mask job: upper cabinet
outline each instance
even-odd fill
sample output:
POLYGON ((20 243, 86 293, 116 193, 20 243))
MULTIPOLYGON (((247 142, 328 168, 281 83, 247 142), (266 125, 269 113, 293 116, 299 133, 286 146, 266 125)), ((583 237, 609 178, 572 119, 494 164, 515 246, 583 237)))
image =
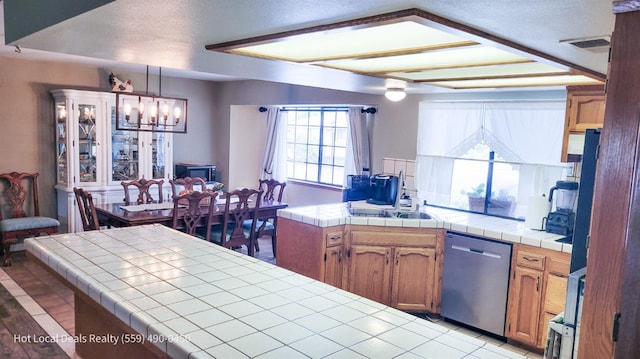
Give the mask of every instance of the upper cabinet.
POLYGON ((68 90, 53 90, 52 94, 55 100, 57 132, 57 182, 59 188, 120 186, 120 182, 141 179, 141 178, 170 180, 172 163, 171 134, 158 132, 141 132, 116 129, 115 93, 103 92, 68 90))
POLYGON ((605 95, 603 86, 571 86, 567 88, 567 97, 565 121, 565 127, 561 159, 562 162, 579 162, 584 142, 584 134, 586 129, 595 128, 602 128, 604 120, 605 95))

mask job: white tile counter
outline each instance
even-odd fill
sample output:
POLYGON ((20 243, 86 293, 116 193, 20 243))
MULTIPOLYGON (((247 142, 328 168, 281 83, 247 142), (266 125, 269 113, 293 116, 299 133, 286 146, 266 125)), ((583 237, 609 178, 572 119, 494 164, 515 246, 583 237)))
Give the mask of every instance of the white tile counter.
POLYGON ((172 358, 451 358, 525 358, 490 343, 455 332, 441 326, 253 258, 159 225, 144 226, 32 238, 24 240, 27 251, 68 281, 75 291, 83 293, 172 358), (172 340, 158 341, 159 336, 172 340))
MULTIPOLYGON (((408 219, 350 216, 346 203, 329 204, 300 207, 292 207, 279 210, 278 216, 321 227, 326 227, 344 224, 407 227, 438 228, 504 241, 529 245, 563 252, 571 253, 572 245, 555 241, 565 236, 525 228, 522 221, 513 220, 428 206, 420 207, 420 211, 428 214, 434 219, 408 219)), ((351 202, 352 207, 359 208, 393 209, 393 206, 380 206, 368 204, 364 201, 351 202)))

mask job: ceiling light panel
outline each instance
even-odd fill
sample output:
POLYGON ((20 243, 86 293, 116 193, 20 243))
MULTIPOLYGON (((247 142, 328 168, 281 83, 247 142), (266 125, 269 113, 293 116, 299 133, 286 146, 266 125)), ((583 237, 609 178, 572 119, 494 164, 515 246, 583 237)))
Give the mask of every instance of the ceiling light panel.
POLYGON ((236 48, 229 51, 229 52, 253 56, 299 62, 313 62, 331 59, 353 58, 422 51, 438 48, 477 44, 464 38, 422 25, 412 21, 403 21, 395 23, 356 29, 342 29, 338 31, 331 31, 298 35, 285 38, 281 41, 236 48))
POLYGON ((456 89, 505 87, 560 86, 583 84, 603 84, 606 76, 538 51, 418 9, 407 9, 390 13, 261 36, 217 44, 207 45, 205 49, 262 58, 289 61, 342 70, 360 74, 456 89))
POLYGON ((519 63, 513 64, 467 67, 407 72, 391 72, 386 75, 410 81, 419 82, 456 79, 477 79, 534 76, 540 76, 548 74, 569 74, 568 70, 563 67, 552 66, 547 64, 537 63, 519 63))
POLYGON ((482 65, 501 64, 520 63, 533 61, 524 57, 495 48, 484 46, 461 48, 415 54, 372 58, 368 59, 328 61, 321 64, 324 66, 339 69, 364 73, 377 74, 398 71, 416 71, 425 69, 429 69, 465 67, 482 65))
POLYGON ((467 89, 490 88, 523 87, 558 86, 583 85, 591 85, 600 84, 603 82, 581 75, 561 75, 559 76, 552 76, 532 77, 518 78, 496 79, 471 80, 455 81, 430 82, 429 84, 454 89, 467 89))

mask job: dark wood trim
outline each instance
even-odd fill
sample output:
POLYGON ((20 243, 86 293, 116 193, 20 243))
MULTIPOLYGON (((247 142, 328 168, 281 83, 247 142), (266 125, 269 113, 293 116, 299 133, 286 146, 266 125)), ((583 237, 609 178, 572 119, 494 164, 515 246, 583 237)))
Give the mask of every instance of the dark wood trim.
POLYGON ((414 82, 419 83, 427 83, 449 81, 458 81, 481 80, 503 79, 520 78, 529 78, 551 76, 556 76, 571 75, 565 72, 557 72, 553 73, 542 73, 520 74, 508 75, 474 76, 464 77, 442 78, 429 78, 413 80, 414 82))
POLYGON ((516 50, 527 54, 542 62, 549 61, 572 68, 577 74, 581 74, 604 82, 606 78, 604 74, 569 62, 488 33, 416 8, 403 10, 356 19, 342 21, 330 24, 318 25, 305 28, 258 36, 245 39, 231 41, 215 44, 206 45, 205 49, 213 51, 231 52, 233 48, 244 46, 262 44, 286 39, 295 36, 313 32, 346 31, 378 25, 410 20, 429 25, 440 30, 467 37, 471 36, 473 41, 494 46, 499 48, 516 50))
POLYGON ((640 0, 619 0, 617 1, 613 1, 612 6, 613 13, 616 14, 627 12, 637 11, 640 10, 640 0))
POLYGON ((637 65, 640 61, 640 47, 637 41, 637 35, 640 31, 640 12, 617 14, 612 41, 612 48, 606 97, 605 116, 596 177, 587 265, 586 282, 579 345, 579 355, 581 359, 620 358, 640 358, 640 332, 637 294, 640 289, 639 255, 640 191, 639 133, 638 98, 640 94, 640 74, 637 70, 637 65), (612 339, 614 315, 622 312, 619 340, 615 345, 612 339))
MULTIPOLYGON (((607 97, 605 117, 605 135, 608 130, 607 121, 622 122, 626 125, 623 129, 628 132, 626 136, 636 141, 620 149, 629 153, 618 160, 628 159, 630 161, 616 169, 628 178, 631 193, 625 198, 620 198, 624 203, 619 206, 629 206, 628 216, 623 216, 623 212, 611 211, 628 221, 624 227, 626 234, 623 238, 614 238, 621 243, 615 246, 623 249, 621 257, 611 257, 602 252, 603 259, 610 260, 614 258, 620 267, 619 310, 621 314, 618 341, 614 347, 616 359, 631 358, 640 358, 640 310, 638 298, 640 291, 640 138, 638 131, 640 120, 638 113, 638 99, 640 95, 640 74, 637 70, 637 65, 640 61, 640 45, 637 40, 637 35, 640 31, 640 12, 635 11, 616 15, 610 70, 610 78, 607 90, 607 97)), ((596 181, 596 188, 602 188, 598 191, 610 193, 608 185, 600 186, 596 181)), ((609 236, 603 238, 610 242, 609 236)))

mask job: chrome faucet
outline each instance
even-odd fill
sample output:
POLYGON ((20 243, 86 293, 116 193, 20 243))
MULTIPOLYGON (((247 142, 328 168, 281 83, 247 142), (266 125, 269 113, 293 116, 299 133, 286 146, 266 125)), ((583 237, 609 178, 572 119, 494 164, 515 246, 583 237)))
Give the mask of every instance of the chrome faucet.
POLYGON ((400 203, 401 195, 402 197, 405 193, 405 175, 403 170, 400 170, 399 175, 398 173, 399 183, 399 187, 396 195, 395 206, 394 206, 397 211, 400 207, 400 203))

